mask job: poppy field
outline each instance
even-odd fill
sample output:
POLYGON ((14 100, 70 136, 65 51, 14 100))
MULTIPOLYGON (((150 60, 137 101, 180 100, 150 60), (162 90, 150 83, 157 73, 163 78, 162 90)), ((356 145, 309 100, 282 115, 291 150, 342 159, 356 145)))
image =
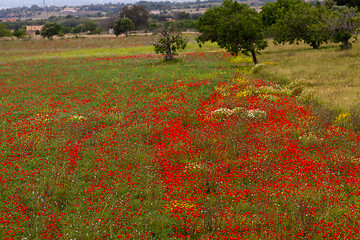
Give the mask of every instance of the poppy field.
POLYGON ((186 52, 173 62, 163 62, 161 56, 152 53, 116 56, 90 56, 19 59, 0 63, 0 238, 5 239, 360 239, 360 136, 353 132, 333 125, 316 116, 310 107, 300 102, 298 88, 286 88, 251 76, 255 69, 244 56, 234 57, 219 51, 186 52))

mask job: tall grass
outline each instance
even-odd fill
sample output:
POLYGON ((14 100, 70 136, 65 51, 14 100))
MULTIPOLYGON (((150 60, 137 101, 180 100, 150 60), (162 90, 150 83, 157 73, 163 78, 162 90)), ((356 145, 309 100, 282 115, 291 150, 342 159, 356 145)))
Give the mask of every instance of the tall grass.
POLYGON ((278 45, 270 44, 269 48, 265 49, 259 58, 260 62, 269 62, 274 63, 263 66, 259 73, 262 78, 285 83, 296 83, 304 86, 306 93, 319 100, 324 104, 331 106, 331 108, 346 112, 360 99, 360 42, 355 42, 352 49, 348 51, 342 51, 339 45, 331 44, 322 45, 318 50, 311 49, 310 46, 304 44, 294 45, 278 45))

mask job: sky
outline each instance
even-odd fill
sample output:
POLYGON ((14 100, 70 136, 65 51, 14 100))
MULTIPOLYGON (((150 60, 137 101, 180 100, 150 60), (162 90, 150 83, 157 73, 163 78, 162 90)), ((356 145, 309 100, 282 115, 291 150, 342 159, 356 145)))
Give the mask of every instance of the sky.
MULTIPOLYGON (((140 1, 138 0, 45 0, 46 5, 49 6, 53 6, 51 5, 58 6, 78 6, 91 4, 95 4, 116 3, 132 3, 140 1)), ((41 7, 44 6, 44 0, 0 0, 0 9, 7 8, 21 7, 24 6, 29 7, 33 5, 37 5, 41 7)))

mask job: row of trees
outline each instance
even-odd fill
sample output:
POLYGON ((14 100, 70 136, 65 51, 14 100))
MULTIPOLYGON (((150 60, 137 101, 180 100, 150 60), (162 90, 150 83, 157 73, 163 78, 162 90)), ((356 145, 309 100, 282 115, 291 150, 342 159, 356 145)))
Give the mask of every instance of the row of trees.
MULTIPOLYGON (((303 41, 316 49, 322 44, 328 42, 341 42, 344 49, 350 48, 350 39, 357 36, 360 26, 360 15, 355 8, 344 6, 337 6, 334 0, 325 0, 325 4, 320 4, 312 5, 302 0, 279 0, 275 2, 268 2, 262 7, 262 11, 259 13, 245 4, 241 4, 235 1, 229 0, 224 0, 221 6, 207 10, 203 16, 199 18, 196 26, 200 34, 197 40, 200 45, 208 41, 217 42, 219 46, 226 49, 231 53, 236 55, 240 52, 251 55, 255 64, 257 63, 257 54, 268 46, 266 38, 270 36, 274 38, 274 42, 279 44, 290 43, 296 43, 303 41)), ((123 32, 126 36, 130 30, 143 28, 148 25, 149 13, 144 7, 137 5, 132 6, 125 6, 120 13, 114 25, 114 31, 117 36, 123 32)), ((54 22, 49 22, 43 28, 41 35, 50 39, 60 31, 61 27, 54 22)), ((180 35, 176 36, 173 41, 179 46, 185 46, 177 40, 180 35)), ((0 34, 7 31, 0 26, 0 34)))
POLYGON ((343 43, 344 49, 348 49, 350 45, 349 41, 351 37, 357 35, 360 25, 360 17, 355 8, 351 8, 344 6, 337 6, 334 1, 327 1, 322 5, 319 4, 314 6, 301 0, 278 0, 277 2, 265 4, 262 8, 261 15, 264 25, 273 36, 276 43, 282 44, 287 42, 292 43, 303 41, 316 49, 322 44, 330 41, 343 43))
MULTIPOLYGON (((70 16, 70 18, 67 17, 63 18, 51 18, 50 22, 57 23, 57 27, 59 30, 57 35, 61 35, 69 33, 75 33, 100 34, 103 30, 98 23, 92 20, 88 19, 77 19, 70 16)), ((20 38, 26 36, 26 26, 31 25, 44 25, 49 21, 41 20, 35 21, 28 21, 11 23, 0 23, 0 37, 5 37, 14 36, 20 38)), ((35 34, 39 35, 42 33, 38 30, 35 34)))
MULTIPOLYGON (((36 34, 41 36, 45 38, 51 39, 56 35, 60 36, 66 33, 66 29, 59 24, 55 22, 47 22, 44 26, 41 31, 36 31, 36 34)), ((14 36, 20 38, 24 37, 26 34, 25 29, 15 29, 12 33, 9 29, 8 26, 2 23, 0 23, 0 37, 7 37, 14 36)), ((100 33, 101 31, 97 26, 90 21, 88 22, 85 21, 84 24, 81 25, 82 31, 86 31, 96 33, 100 33)))
POLYGON ((115 22, 113 26, 114 32, 117 36, 121 34, 127 35, 130 31, 134 30, 145 29, 152 31, 161 31, 161 27, 164 25, 168 25, 168 19, 176 18, 176 22, 172 24, 178 29, 182 30, 191 29, 196 29, 196 20, 200 17, 197 15, 190 15, 189 13, 181 12, 178 13, 173 16, 161 15, 150 15, 148 11, 143 6, 139 5, 135 5, 133 6, 125 6, 120 13, 118 18, 115 22))
MULTIPOLYGON (((207 41, 217 42, 220 47, 227 49, 228 52, 237 55, 241 52, 252 56, 254 64, 257 64, 257 54, 268 46, 266 37, 270 36, 274 38, 274 42, 278 44, 290 43, 291 44, 303 41, 316 50, 321 44, 332 41, 336 43, 341 42, 344 49, 350 48, 350 40, 352 37, 356 38, 360 27, 360 15, 355 8, 344 6, 337 6, 333 0, 326 0, 324 5, 318 4, 314 6, 302 0, 279 0, 275 2, 269 2, 264 5, 260 14, 245 4, 241 4, 235 1, 229 0, 224 0, 221 6, 210 9, 205 12, 204 16, 200 17, 197 27, 200 34, 197 39, 200 46, 207 41)), ((186 46, 186 42, 181 34, 171 34, 171 29, 165 27, 162 33, 162 37, 154 46, 156 52, 165 54, 168 61, 172 58, 172 53, 186 46)))
POLYGON ((341 42, 344 49, 350 48, 350 39, 357 36, 360 26, 360 15, 355 8, 336 5, 334 1, 330 0, 326 0, 325 4, 318 4, 314 6, 302 0, 279 0, 275 2, 269 2, 264 5, 260 14, 245 4, 240 4, 231 0, 225 0, 221 6, 207 10, 204 15, 198 20, 198 29, 200 34, 197 40, 200 45, 206 41, 217 42, 219 46, 225 48, 231 53, 236 55, 241 52, 247 54, 251 54, 254 63, 257 63, 256 54, 267 47, 267 43, 265 38, 270 36, 274 38, 274 42, 279 44, 290 43, 296 43, 303 41, 316 49, 322 44, 331 41, 336 43, 341 42))
POLYGON ((133 5, 135 6, 125 6, 122 10, 119 15, 119 19, 114 23, 114 32, 116 36, 123 34, 127 35, 130 31, 136 28, 138 29, 140 28, 148 25, 149 13, 143 6, 137 5, 133 5))
POLYGON ((47 20, 22 21, 12 22, 8 22, 1 26, 1 29, 6 29, 2 35, 0 31, 0 37, 9 36, 13 35, 10 30, 15 30, 22 33, 20 37, 25 36, 25 30, 27 25, 45 25, 48 21, 57 23, 62 27, 58 34, 60 35, 70 33, 79 34, 77 33, 95 34, 99 34, 112 28, 114 28, 115 35, 126 34, 133 30, 140 30, 161 32, 161 26, 170 18, 176 19, 176 27, 182 30, 192 29, 196 29, 196 21, 199 15, 182 12, 172 15, 151 15, 146 8, 140 5, 135 5, 133 6, 125 6, 115 17, 93 20, 85 18, 76 17, 71 15, 55 17, 56 16, 52 16, 47 20))
POLYGON ((0 37, 8 37, 13 36, 19 38, 21 38, 25 36, 26 35, 25 30, 26 29, 15 29, 13 32, 9 30, 8 26, 6 24, 2 23, 0 23, 0 37))

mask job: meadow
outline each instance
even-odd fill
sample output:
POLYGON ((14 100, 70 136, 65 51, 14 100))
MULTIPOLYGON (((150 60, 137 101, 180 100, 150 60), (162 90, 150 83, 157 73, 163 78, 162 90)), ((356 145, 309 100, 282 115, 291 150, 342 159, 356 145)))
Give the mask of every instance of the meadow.
MULTIPOLYGON (((278 239, 360 239, 359 221, 360 195, 359 186, 360 136, 318 116, 311 106, 307 105, 299 85, 290 85, 291 75, 283 83, 270 72, 265 72, 266 68, 279 67, 280 60, 270 60, 270 52, 263 54, 262 58, 279 64, 265 64, 261 70, 253 66, 246 56, 233 57, 210 43, 200 50, 192 39, 188 49, 174 62, 165 62, 152 49, 153 36, 132 36, 128 38, 112 38, 5 41, 1 42, 0 73, 1 108, 0 123, 0 237, 4 239, 278 239)), ((337 117, 337 123, 343 120, 341 112, 337 117)))
POLYGON ((285 83, 296 83, 303 86, 313 98, 317 98, 320 102, 344 113, 348 112, 351 107, 355 105, 359 105, 360 93, 360 41, 355 41, 350 51, 345 51, 341 50, 339 44, 326 44, 322 46, 318 50, 314 50, 308 45, 303 44, 283 45, 275 45, 269 40, 270 46, 260 55, 260 61, 272 63, 264 66, 259 72, 261 78, 278 81, 285 83))

